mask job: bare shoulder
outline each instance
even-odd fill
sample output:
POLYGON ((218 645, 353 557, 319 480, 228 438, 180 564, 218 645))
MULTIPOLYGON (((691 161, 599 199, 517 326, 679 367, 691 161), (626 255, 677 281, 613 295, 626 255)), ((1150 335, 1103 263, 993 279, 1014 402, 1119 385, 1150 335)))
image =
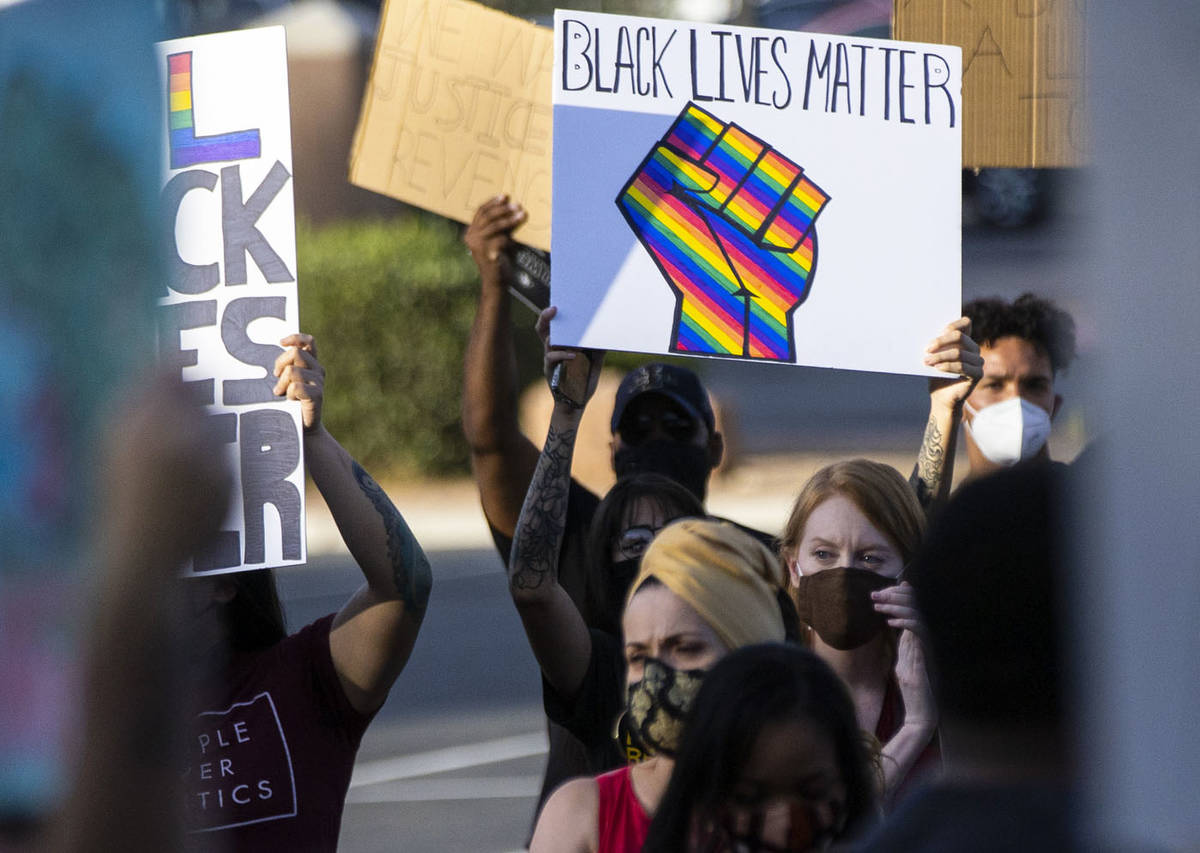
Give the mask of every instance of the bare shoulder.
POLYGON ((569 781, 557 788, 547 801, 538 819, 530 847, 530 853, 550 853, 554 851, 577 851, 581 853, 592 853, 598 849, 598 824, 599 788, 594 777, 581 777, 569 781))

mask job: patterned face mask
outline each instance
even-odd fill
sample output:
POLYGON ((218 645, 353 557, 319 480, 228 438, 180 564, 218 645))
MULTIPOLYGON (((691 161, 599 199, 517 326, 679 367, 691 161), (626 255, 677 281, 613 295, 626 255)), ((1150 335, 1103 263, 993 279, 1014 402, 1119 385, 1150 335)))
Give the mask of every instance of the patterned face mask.
POLYGON ((679 746, 686 717, 700 689, 705 670, 677 670, 656 658, 647 658, 643 664, 643 679, 627 686, 626 716, 636 734, 649 753, 674 756, 679 746))

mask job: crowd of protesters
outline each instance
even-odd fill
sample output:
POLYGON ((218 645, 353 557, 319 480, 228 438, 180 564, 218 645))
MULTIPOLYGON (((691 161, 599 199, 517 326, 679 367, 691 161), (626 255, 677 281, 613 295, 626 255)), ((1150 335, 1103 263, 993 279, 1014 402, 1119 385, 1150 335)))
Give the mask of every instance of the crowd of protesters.
MULTIPOLYGON (((972 302, 930 342, 924 361, 946 375, 929 384, 930 414, 910 478, 866 458, 836 462, 800 484, 784 530, 762 532, 706 513, 707 485, 725 450, 708 394, 694 372, 676 365, 646 364, 623 378, 611 417, 614 487, 601 498, 570 478, 576 435, 603 366, 603 353, 549 347, 550 307, 538 317, 553 410, 541 449, 519 431, 506 250, 525 215, 519 204, 501 196, 482 205, 464 238, 481 274, 480 302, 466 350, 462 420, 484 513, 507 572, 511 596, 541 674, 550 748, 530 842, 532 851, 1064 850, 1072 848, 1071 745, 1064 730, 1059 604, 1063 568, 1056 535, 1074 472, 1049 458, 1046 442, 1060 402, 1053 383, 1075 354, 1071 317, 1038 296, 972 302), (967 484, 950 495, 959 425, 965 429, 967 484)), ((282 340, 274 393, 301 402, 307 467, 363 577, 361 587, 340 609, 289 635, 269 570, 174 582, 172 569, 217 530, 230 484, 197 411, 170 378, 127 407, 108 456, 109 508, 100 526, 101 588, 89 680, 85 759, 53 835, 53 849, 333 850, 358 743, 402 670, 420 630, 434 574, 418 541, 384 491, 322 425, 325 375, 313 337, 297 333, 282 340), (108 761, 129 768, 117 785, 101 770, 108 761), (145 825, 131 840, 128 820, 145 825)))

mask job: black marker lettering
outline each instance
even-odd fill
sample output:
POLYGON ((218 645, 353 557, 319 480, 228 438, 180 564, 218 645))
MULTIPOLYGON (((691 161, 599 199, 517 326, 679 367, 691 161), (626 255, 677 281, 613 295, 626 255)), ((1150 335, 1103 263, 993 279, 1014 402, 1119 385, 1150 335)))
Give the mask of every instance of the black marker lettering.
POLYGON ((915 55, 916 51, 900 50, 900 57, 899 84, 899 105, 900 119, 901 123, 915 124, 915 120, 907 117, 905 109, 905 90, 915 88, 915 84, 908 84, 905 82, 906 78, 906 55, 915 55))
MULTIPOLYGON (((814 41, 810 41, 810 48, 808 60, 803 107, 806 111, 809 107, 809 101, 814 71, 818 79, 824 78, 829 72, 831 46, 827 44, 823 60, 819 60, 814 41)), ((825 79, 826 87, 824 102, 824 108, 828 112, 829 104, 829 81, 825 79)))
POLYGON ((772 102, 777 109, 784 109, 789 105, 792 97, 790 82, 776 49, 781 49, 782 54, 787 52, 787 43, 785 37, 777 37, 772 41, 771 52, 772 58, 776 66, 779 70, 787 92, 786 97, 781 103, 773 93, 772 102))
MULTIPOLYGON (((162 189, 163 207, 168 214, 169 244, 172 248, 167 259, 168 265, 168 277, 171 289, 179 293, 193 295, 204 293, 218 284, 221 279, 217 262, 204 265, 191 264, 183 260, 179 254, 175 231, 179 208, 185 195, 194 189, 203 189, 211 192, 217 185, 217 174, 197 169, 183 172, 172 177, 162 189)), ((167 296, 165 290, 160 296, 167 296)))

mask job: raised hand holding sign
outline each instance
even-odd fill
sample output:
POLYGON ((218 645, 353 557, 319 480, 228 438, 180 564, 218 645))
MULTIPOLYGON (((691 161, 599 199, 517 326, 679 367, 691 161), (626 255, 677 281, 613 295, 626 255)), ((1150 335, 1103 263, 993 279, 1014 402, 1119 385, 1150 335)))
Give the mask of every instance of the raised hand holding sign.
POLYGON ((809 294, 816 266, 817 244, 814 223, 830 197, 804 174, 802 168, 735 124, 725 122, 689 102, 667 133, 640 165, 616 199, 618 207, 677 297, 670 347, 673 352, 795 362, 792 315, 809 294))

